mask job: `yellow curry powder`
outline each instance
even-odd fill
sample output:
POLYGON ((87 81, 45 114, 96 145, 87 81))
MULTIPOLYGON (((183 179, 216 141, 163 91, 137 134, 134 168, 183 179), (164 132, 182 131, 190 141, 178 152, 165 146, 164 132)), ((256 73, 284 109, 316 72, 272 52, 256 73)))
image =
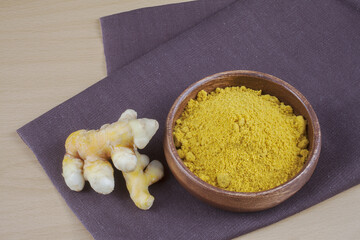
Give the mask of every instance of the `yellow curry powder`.
POLYGON ((185 165, 196 175, 204 181, 210 184, 230 191, 247 192, 254 192, 267 190, 282 184, 296 175, 302 168, 308 154, 307 146, 309 142, 306 136, 306 122, 302 116, 296 116, 291 106, 286 105, 273 96, 261 94, 261 90, 257 91, 243 87, 236 87, 218 88, 210 93, 200 91, 195 100, 191 99, 175 125, 173 135, 178 154, 183 160, 185 165))

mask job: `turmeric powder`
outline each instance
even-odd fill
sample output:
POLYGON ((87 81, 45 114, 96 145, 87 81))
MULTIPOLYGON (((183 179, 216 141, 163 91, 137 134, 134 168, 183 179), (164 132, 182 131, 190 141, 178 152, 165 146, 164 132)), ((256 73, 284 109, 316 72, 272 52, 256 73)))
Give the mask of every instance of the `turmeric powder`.
POLYGON ((212 185, 229 191, 246 192, 255 192, 267 190, 283 184, 295 176, 302 168, 306 160, 308 153, 307 147, 309 142, 306 133, 306 120, 301 116, 296 116, 291 106, 286 105, 277 98, 267 94, 263 96, 261 90, 253 90, 243 86, 239 87, 218 88, 214 91, 209 93, 202 90, 198 93, 196 98, 189 101, 181 116, 176 122, 173 133, 175 143, 179 157, 183 159, 184 164, 196 175, 204 181, 212 185))

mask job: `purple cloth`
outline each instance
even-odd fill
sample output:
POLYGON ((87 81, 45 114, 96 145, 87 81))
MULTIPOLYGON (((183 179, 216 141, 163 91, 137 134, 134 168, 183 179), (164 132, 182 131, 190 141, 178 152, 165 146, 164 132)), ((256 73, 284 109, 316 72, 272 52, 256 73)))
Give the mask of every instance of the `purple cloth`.
MULTIPOLYGON (((139 10, 102 19, 106 57, 110 75, 82 92, 19 129, 18 133, 34 153, 59 192, 95 239, 229 239, 270 224, 301 211, 355 185, 360 183, 360 164, 358 160, 360 135, 357 127, 360 120, 359 104, 360 86, 360 15, 357 3, 332 0, 276 1, 258 0, 254 1, 245 0, 234 2, 223 8, 218 5, 195 19, 192 27, 188 21, 180 22, 205 8, 204 2, 194 4, 191 12, 191 3, 139 10), (166 166, 164 179, 149 188, 155 199, 154 206, 148 211, 142 211, 136 208, 129 197, 121 174, 117 170, 115 174, 116 186, 114 192, 105 196, 96 193, 87 185, 81 193, 69 191, 61 175, 61 163, 63 156, 65 139, 73 131, 84 128, 99 128, 102 124, 115 121, 125 109, 132 108, 139 112, 139 117, 157 118, 161 127, 148 146, 141 152, 161 161, 166 165, 162 148, 165 119, 173 101, 189 84, 213 73, 237 69, 248 69, 269 73, 283 79, 301 91, 311 103, 319 118, 323 139, 322 151, 317 168, 309 182, 295 195, 277 207, 257 213, 233 213, 214 208, 196 199, 180 186, 166 166), (152 25, 151 21, 157 20, 156 8, 167 13, 169 23, 160 28, 152 25), (134 39, 144 44, 148 43, 143 38, 149 39, 149 46, 137 51, 133 44, 134 39), (125 26, 116 26, 116 19, 123 19, 125 26), (133 26, 140 27, 143 32, 134 31, 133 26), (172 28, 177 24, 182 25, 175 32, 172 28), (133 50, 120 49, 129 45, 133 50), (160 39, 157 35, 167 35, 160 39), (113 46, 113 51, 107 46, 113 46), (163 43, 155 48, 156 44, 163 43)), ((206 1, 207 4, 217 4, 216 1, 206 1)))
POLYGON ((103 41, 107 70, 108 74, 127 64, 167 41, 173 38, 182 32, 198 24, 203 20, 237 0, 200 0, 198 1, 147 8, 113 15, 101 18, 103 41))

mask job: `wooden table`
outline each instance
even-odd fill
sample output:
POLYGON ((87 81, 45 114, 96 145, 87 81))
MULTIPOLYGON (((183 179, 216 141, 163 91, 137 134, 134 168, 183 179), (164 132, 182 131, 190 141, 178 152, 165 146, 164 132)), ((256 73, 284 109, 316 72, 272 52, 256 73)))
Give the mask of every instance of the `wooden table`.
MULTIPOLYGON (((106 15, 148 6, 179 2, 181 0, 104 0, 100 1, 90 0, 63 1, 57 0, 16 0, 18 1, 2 0, 0 4, 0 83, 1 137, 0 147, 1 151, 0 186, 0 239, 93 239, 73 213, 67 206, 48 178, 35 157, 15 132, 18 128, 106 76, 105 61, 103 51, 99 18, 106 15)), ((305 211, 270 226, 240 237, 240 239, 358 239, 360 235, 360 185, 359 185, 305 211)))

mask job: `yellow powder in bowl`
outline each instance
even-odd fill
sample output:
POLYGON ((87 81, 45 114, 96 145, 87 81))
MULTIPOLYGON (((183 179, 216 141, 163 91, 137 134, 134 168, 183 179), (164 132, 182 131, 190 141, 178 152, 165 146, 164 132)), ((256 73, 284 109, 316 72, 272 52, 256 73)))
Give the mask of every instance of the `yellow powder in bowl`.
POLYGON ((308 153, 307 146, 309 142, 306 135, 306 122, 302 116, 296 116, 291 106, 286 105, 273 96, 261 94, 261 90, 257 91, 242 86, 238 87, 217 88, 215 91, 208 93, 204 91, 199 92, 196 99, 191 99, 175 125, 173 135, 178 154, 183 160, 185 165, 196 175, 204 181, 210 184, 230 191, 245 192, 256 192, 271 189, 288 181, 300 171, 304 164, 308 153))

